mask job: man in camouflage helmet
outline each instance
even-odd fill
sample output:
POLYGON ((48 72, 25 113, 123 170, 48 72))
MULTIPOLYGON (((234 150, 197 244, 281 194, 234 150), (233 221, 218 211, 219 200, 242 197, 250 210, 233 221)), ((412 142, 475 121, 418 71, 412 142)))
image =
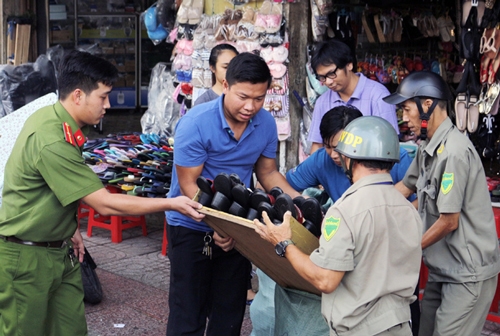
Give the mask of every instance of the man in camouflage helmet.
POLYGON ((491 303, 495 293, 500 262, 496 229, 483 167, 479 156, 470 140, 453 125, 448 115, 447 104, 452 98, 447 85, 439 75, 431 72, 415 72, 403 80, 394 94, 384 98, 387 103, 399 105, 403 110, 403 119, 414 133, 422 139, 416 156, 402 181, 395 186, 404 196, 417 192, 419 212, 424 224, 424 231, 421 244, 424 262, 429 269, 429 276, 421 306, 420 335, 480 335, 491 303))
POLYGON ((343 168, 352 184, 341 197, 328 211, 324 219, 319 247, 309 257, 291 242, 290 213, 285 214, 283 225, 275 226, 264 213, 264 224, 255 221, 257 234, 275 245, 277 254, 287 258, 298 273, 322 292, 322 313, 328 324, 330 335, 411 335, 409 304, 417 299, 413 293, 418 280, 421 256, 420 246, 422 223, 415 208, 395 188, 389 172, 395 162, 399 162, 399 147, 398 136, 390 123, 380 117, 366 116, 352 121, 344 130, 335 149, 340 155, 343 168))

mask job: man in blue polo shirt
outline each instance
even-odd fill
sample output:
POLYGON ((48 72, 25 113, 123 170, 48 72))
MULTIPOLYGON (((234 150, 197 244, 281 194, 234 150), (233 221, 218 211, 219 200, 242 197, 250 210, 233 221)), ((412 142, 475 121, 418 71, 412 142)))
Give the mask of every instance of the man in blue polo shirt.
MULTIPOLYGON (((355 107, 342 105, 333 108, 323 116, 319 129, 322 139, 323 147, 315 152, 308 158, 296 167, 287 172, 286 177, 289 184, 297 191, 302 191, 310 187, 322 185, 327 193, 334 202, 340 198, 345 191, 349 188, 351 184, 347 178, 341 166, 339 154, 334 150, 340 138, 342 130, 353 120, 364 115, 355 107)), ((395 184, 402 180, 412 160, 405 149, 400 148, 400 161, 394 165, 390 172, 392 178, 395 184)), ((416 198, 413 193, 409 198, 410 202, 416 198)))
MULTIPOLYGON (((283 186, 285 193, 293 191, 276 167, 275 159, 278 142, 276 124, 271 114, 262 108, 271 79, 269 68, 263 59, 251 53, 242 53, 231 60, 223 84, 223 95, 216 100, 193 107, 177 124, 175 136, 174 167, 169 198, 181 195, 193 197, 198 189, 196 178, 201 175, 212 180, 221 172, 236 173, 245 185, 250 186, 253 170, 264 189, 269 190, 275 186, 283 186)), ((206 335, 239 335, 246 305, 247 282, 251 267, 250 262, 234 249, 234 241, 230 238, 222 238, 203 222, 196 222, 174 210, 167 213, 169 244, 168 254, 171 265, 169 299, 170 313, 167 328, 167 335, 204 335, 207 320, 206 335), (212 249, 211 253, 202 253, 206 242, 212 249)))

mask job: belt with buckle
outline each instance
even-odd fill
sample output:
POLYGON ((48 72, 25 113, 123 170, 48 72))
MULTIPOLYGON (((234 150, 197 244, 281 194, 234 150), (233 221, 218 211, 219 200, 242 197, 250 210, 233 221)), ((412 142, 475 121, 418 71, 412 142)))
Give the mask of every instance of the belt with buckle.
POLYGON ((67 243, 66 240, 53 241, 47 242, 39 242, 25 241, 18 238, 14 236, 4 236, 0 235, 0 239, 3 239, 7 241, 15 243, 24 245, 41 247, 56 248, 61 248, 65 247, 67 243))

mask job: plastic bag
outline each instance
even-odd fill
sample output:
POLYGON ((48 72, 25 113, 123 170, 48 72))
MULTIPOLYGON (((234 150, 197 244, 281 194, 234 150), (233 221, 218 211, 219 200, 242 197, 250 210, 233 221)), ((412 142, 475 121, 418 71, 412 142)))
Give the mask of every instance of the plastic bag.
POLYGON ((85 252, 83 261, 80 265, 81 272, 82 276, 82 280, 84 292, 84 301, 94 304, 101 302, 103 295, 101 284, 96 272, 95 271, 96 265, 85 246, 85 252))
POLYGON ((0 93, 1 99, 0 112, 0 116, 4 116, 24 106, 28 103, 51 92, 57 92, 57 82, 53 63, 48 59, 46 55, 40 55, 35 63, 27 63, 16 66, 6 65, 0 68, 0 93))
POLYGON ((167 38, 175 23, 175 11, 171 8, 176 6, 174 2, 172 5, 172 0, 160 0, 148 8, 145 12, 141 14, 141 20, 146 28, 149 39, 150 38, 154 45, 157 45, 167 38))
POLYGON ((179 112, 179 105, 172 97, 174 91, 173 78, 166 63, 160 62, 153 68, 149 85, 148 100, 148 108, 141 118, 142 133, 154 133, 168 138, 173 136, 176 124, 180 117, 179 112))
POLYGON ((56 79, 59 68, 59 66, 64 56, 64 50, 62 46, 61 45, 57 45, 47 49, 46 53, 48 60, 52 61, 52 63, 55 69, 56 79))
POLYGON ((329 335, 329 327, 322 315, 321 310, 321 296, 316 295, 302 291, 286 288, 276 285, 275 290, 275 314, 276 318, 275 329, 275 335, 329 335))

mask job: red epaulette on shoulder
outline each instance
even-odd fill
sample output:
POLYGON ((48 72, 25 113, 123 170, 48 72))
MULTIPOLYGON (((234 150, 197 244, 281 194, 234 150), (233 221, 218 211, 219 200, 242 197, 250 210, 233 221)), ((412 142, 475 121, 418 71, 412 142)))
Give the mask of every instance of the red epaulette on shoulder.
POLYGON ((73 135, 72 130, 68 123, 64 122, 62 123, 65 140, 67 142, 74 146, 75 146, 75 141, 73 135))

